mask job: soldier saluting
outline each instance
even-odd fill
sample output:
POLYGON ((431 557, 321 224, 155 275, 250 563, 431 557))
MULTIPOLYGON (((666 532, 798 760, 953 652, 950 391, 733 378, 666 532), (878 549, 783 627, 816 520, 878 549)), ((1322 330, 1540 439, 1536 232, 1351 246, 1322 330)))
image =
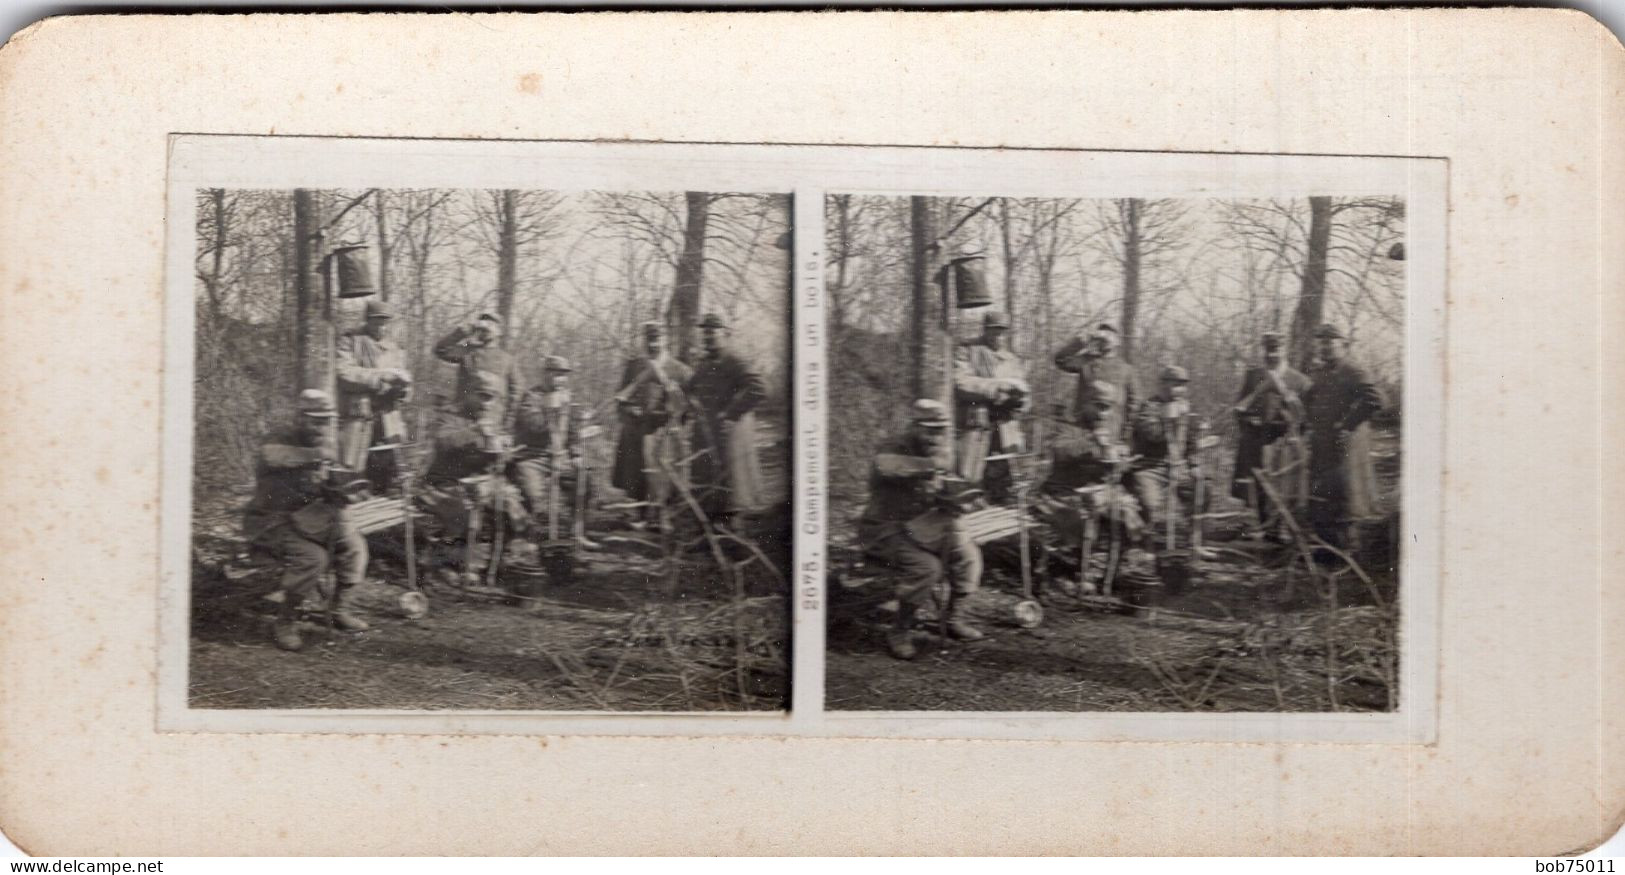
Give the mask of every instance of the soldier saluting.
POLYGON ((291 426, 272 432, 261 446, 257 459, 255 494, 244 514, 244 531, 253 550, 273 556, 282 564, 280 587, 282 598, 272 635, 277 647, 296 652, 305 646, 297 627, 297 614, 302 600, 328 571, 330 562, 337 562, 332 623, 345 631, 364 631, 370 626, 348 609, 348 592, 363 579, 368 561, 367 544, 348 516, 346 492, 332 481, 337 461, 334 421, 337 413, 328 394, 311 388, 298 396, 298 420, 291 426))
POLYGON ((1103 426, 1114 441, 1126 443, 1131 429, 1130 419, 1138 408, 1142 393, 1135 371, 1116 352, 1120 338, 1117 328, 1109 323, 1100 323, 1093 333, 1076 337, 1054 353, 1053 360, 1057 368, 1078 375, 1072 411, 1074 421, 1082 424, 1092 406, 1093 398, 1109 386, 1110 411, 1103 426))
POLYGON ((483 386, 494 391, 491 414, 498 423, 509 423, 525 389, 525 385, 517 360, 500 347, 501 318, 491 313, 483 313, 470 323, 459 326, 437 341, 433 348, 436 358, 457 365, 456 397, 455 402, 457 409, 465 408, 474 389, 483 386))

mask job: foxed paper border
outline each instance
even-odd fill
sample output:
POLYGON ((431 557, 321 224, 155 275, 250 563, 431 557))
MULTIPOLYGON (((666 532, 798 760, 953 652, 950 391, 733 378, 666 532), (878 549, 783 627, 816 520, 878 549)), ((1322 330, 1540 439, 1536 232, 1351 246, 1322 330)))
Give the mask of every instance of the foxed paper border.
POLYGON ((171 142, 165 367, 158 728, 165 731, 817 736, 1168 741, 1431 742, 1436 733, 1444 372, 1445 215, 1447 162, 1434 158, 872 147, 353 139, 176 135, 171 142), (189 708, 186 693, 192 415, 194 191, 204 188, 510 188, 564 190, 709 190, 792 194, 793 276, 791 281, 795 528, 790 711, 753 714, 359 710, 253 710, 189 708), (1405 428, 1402 436, 1401 683, 1399 708, 1393 713, 841 712, 824 708, 827 373, 840 364, 826 358, 823 289, 824 200, 831 193, 950 196, 1244 198, 1401 194, 1407 202, 1405 428))

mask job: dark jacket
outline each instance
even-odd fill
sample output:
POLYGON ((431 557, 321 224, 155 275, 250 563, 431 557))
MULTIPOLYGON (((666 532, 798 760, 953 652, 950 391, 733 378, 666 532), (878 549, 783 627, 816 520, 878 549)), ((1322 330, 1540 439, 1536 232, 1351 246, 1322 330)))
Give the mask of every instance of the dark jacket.
POLYGON ((1316 513, 1327 519, 1355 520, 1376 514, 1376 480, 1371 458, 1370 417, 1383 408, 1384 399, 1362 367, 1346 361, 1314 369, 1311 376, 1313 384, 1305 396, 1306 423, 1309 430, 1310 458, 1309 462, 1310 492, 1316 513))
POLYGON ((1138 376, 1130 365, 1117 356, 1100 357, 1085 355, 1087 347, 1082 338, 1076 338, 1054 353, 1053 363, 1061 370, 1078 375, 1071 413, 1072 422, 1089 427, 1094 424, 1083 422, 1096 393, 1095 382, 1102 382, 1112 385, 1116 390, 1105 425, 1111 435, 1126 439, 1130 430, 1130 420, 1142 397, 1138 376))
POLYGON ((915 435, 908 434, 888 441, 879 448, 872 460, 869 479, 870 498, 859 524, 859 539, 866 544, 873 544, 884 538, 902 531, 906 523, 932 508, 936 475, 949 467, 949 452, 946 446, 935 456, 928 456, 915 435))
MULTIPOLYGON (((1173 399, 1157 395, 1146 401, 1133 419, 1133 453, 1141 458, 1134 464, 1137 469, 1151 468, 1166 463, 1169 457, 1170 440, 1173 436, 1168 433, 1170 423, 1163 417, 1163 406, 1173 399)), ((1194 460, 1198 438, 1197 417, 1194 413, 1187 413, 1184 417, 1184 441, 1181 459, 1194 460)))
POLYGON ((460 410, 478 384, 478 375, 483 372, 496 378, 499 383, 496 403, 493 415, 498 422, 511 422, 511 414, 516 410, 525 387, 525 383, 517 361, 513 356, 494 344, 480 344, 464 325, 443 336, 433 347, 435 357, 458 366, 454 403, 460 410))

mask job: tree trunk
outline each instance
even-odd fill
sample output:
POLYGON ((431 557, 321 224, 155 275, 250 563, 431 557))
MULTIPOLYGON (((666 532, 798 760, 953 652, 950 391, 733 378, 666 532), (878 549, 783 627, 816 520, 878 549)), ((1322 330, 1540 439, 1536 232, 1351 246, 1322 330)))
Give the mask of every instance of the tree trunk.
POLYGON ((516 287, 517 255, 517 191, 504 189, 501 193, 498 264, 498 315, 501 320, 504 343, 511 334, 511 320, 516 287))
POLYGON ((1011 238, 1011 224, 1009 198, 999 198, 1000 214, 999 223, 1003 260, 1003 307, 1013 320, 1016 311, 1015 284, 1016 259, 1011 238))
POLYGON ((1300 296, 1294 316, 1291 343, 1291 359, 1299 369, 1308 371, 1314 356, 1312 333, 1323 320, 1324 300, 1327 277, 1328 253, 1332 212, 1331 198, 1324 196, 1310 197, 1310 223, 1300 296))
POLYGON ((223 259, 226 243, 226 225, 224 209, 224 189, 210 189, 210 195, 213 212, 212 222, 214 233, 211 276, 205 282, 210 304, 210 314, 217 324, 222 312, 220 285, 223 268, 223 259))
POLYGON ((910 199, 911 225, 911 294, 909 343, 911 374, 911 392, 914 399, 937 397, 940 393, 935 391, 939 369, 934 360, 932 339, 935 335, 940 315, 932 287, 931 273, 933 260, 932 244, 936 237, 930 198, 915 196, 910 199))
POLYGON ((1121 341, 1122 357, 1129 362, 1133 362, 1136 333, 1136 326, 1140 305, 1141 231, 1140 222, 1142 203, 1139 199, 1128 199, 1119 202, 1123 221, 1124 247, 1121 341))
POLYGON ((707 193, 690 191, 685 194, 687 210, 683 246, 676 268, 675 283, 671 306, 675 336, 675 355, 684 362, 692 362, 695 334, 700 308, 710 197, 707 193))
POLYGON ((319 193, 307 189, 296 189, 293 197, 296 261, 298 346, 297 355, 302 389, 319 389, 335 396, 333 303, 323 274, 325 253, 324 212, 319 193))
POLYGON ((832 195, 831 202, 835 218, 836 232, 834 236, 835 274, 830 302, 830 336, 838 343, 842 336, 846 320, 846 299, 849 264, 851 253, 851 195, 832 195))
POLYGON ((379 260, 378 265, 378 293, 380 301, 388 301, 390 296, 389 277, 389 253, 385 196, 384 190, 380 188, 375 191, 376 222, 378 233, 379 260))

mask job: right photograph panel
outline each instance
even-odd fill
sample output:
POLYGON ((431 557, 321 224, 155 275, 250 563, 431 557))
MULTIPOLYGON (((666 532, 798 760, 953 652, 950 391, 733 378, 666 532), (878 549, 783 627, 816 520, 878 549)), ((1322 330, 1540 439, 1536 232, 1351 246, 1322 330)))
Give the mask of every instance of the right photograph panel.
POLYGON ((1233 199, 941 197, 836 193, 824 201, 829 368, 829 580, 825 705, 831 711, 948 712, 1391 712, 1400 703, 1399 518, 1406 333, 1406 202, 1398 195, 1233 199))

